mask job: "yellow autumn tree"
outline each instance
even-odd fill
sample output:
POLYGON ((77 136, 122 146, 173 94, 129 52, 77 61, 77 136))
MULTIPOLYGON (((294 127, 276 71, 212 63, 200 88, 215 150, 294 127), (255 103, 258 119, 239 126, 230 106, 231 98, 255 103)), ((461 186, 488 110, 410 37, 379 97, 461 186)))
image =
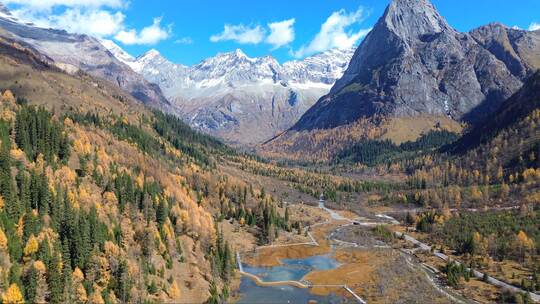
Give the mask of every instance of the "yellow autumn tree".
POLYGON ((5 90, 2 95, 1 99, 2 103, 6 103, 9 104, 14 105, 16 101, 15 102, 15 98, 11 90, 5 90))
POLYGON ((22 304, 24 303, 24 299, 22 294, 17 284, 13 283, 9 287, 6 292, 2 295, 2 302, 5 304, 22 304))
POLYGON ((98 274, 98 278, 97 283, 101 286, 108 286, 109 283, 111 278, 111 271, 109 262, 107 258, 101 256, 97 259, 99 267, 98 274))
POLYGON ((524 260, 528 253, 532 251, 534 247, 534 243, 532 239, 530 239, 524 231, 520 230, 516 236, 516 249, 519 256, 522 260, 524 260))
POLYGON ((6 236, 1 227, 0 229, 0 252, 3 251, 7 250, 8 241, 6 236))
POLYGON ((112 205, 117 203, 117 199, 116 195, 112 192, 108 191, 103 194, 103 197, 105 204, 110 204, 112 205))
POLYGON ((478 188, 477 186, 472 186, 470 191, 471 191, 470 195, 472 200, 478 202, 482 199, 482 193, 478 188))
POLYGON ((24 217, 20 217, 17 224, 16 225, 16 232, 19 237, 22 237, 24 229, 25 222, 24 221, 24 217))
POLYGON ((180 297, 181 293, 181 292, 175 280, 174 279, 168 291, 168 293, 169 297, 173 299, 177 299, 180 297))
POLYGON ((499 195, 501 199, 506 199, 508 196, 510 192, 510 188, 508 184, 504 183, 502 183, 500 190, 499 195))
POLYGON ((75 298, 78 303, 86 303, 88 300, 86 290, 82 284, 84 280, 84 275, 82 271, 77 267, 76 267, 72 275, 74 288, 76 297, 75 298))
POLYGON ((99 291, 100 290, 95 290, 88 300, 89 303, 96 304, 105 304, 105 302, 102 297, 99 291))
POLYGON ((39 243, 37 238, 33 235, 31 235, 27 242, 27 243, 24 249, 24 255, 28 257, 32 255, 38 251, 39 243))
POLYGON ((30 299, 34 302, 37 303, 46 303, 47 297, 48 293, 49 295, 48 286, 46 280, 46 268, 45 264, 41 261, 38 260, 33 263, 33 267, 37 272, 37 277, 36 284, 35 295, 34 299, 30 299))
POLYGON ((483 256, 486 255, 488 244, 486 239, 482 237, 482 236, 479 232, 475 232, 473 235, 473 247, 474 245, 473 251, 473 255, 483 256))
POLYGON ((536 204, 540 202, 540 192, 538 191, 534 191, 533 193, 529 194, 525 197, 525 200, 527 203, 536 204))
POLYGON ((84 275, 82 271, 81 271, 79 267, 75 267, 75 269, 72 274, 72 278, 74 282, 82 282, 84 279, 84 275))

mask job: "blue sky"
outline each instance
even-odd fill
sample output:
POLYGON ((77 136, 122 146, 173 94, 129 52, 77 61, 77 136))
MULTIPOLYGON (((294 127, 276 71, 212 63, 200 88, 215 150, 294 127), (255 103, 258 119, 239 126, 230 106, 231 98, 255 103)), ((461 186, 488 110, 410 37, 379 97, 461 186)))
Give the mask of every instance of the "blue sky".
MULTIPOLYGON (((252 57, 271 54, 281 62, 304 57, 331 47, 344 47, 357 44, 383 13, 390 0, 314 0, 306 1, 284 0, 262 1, 232 0, 227 1, 217 0, 10 0, 4 0, 19 18, 32 21, 39 25, 62 28, 72 32, 86 33, 113 40, 131 54, 137 56, 152 48, 159 50, 162 54, 174 62, 191 65, 209 56, 239 48, 252 57)), ((461 31, 467 31, 478 26, 495 21, 525 29, 533 28, 540 23, 540 0, 522 0, 518 1, 502 0, 432 0, 435 5, 452 26, 461 31)))

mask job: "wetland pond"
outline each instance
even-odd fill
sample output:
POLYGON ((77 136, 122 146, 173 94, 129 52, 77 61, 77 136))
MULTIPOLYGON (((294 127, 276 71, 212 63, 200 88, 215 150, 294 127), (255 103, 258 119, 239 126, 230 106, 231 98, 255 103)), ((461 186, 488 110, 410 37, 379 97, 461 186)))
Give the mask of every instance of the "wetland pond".
MULTIPOLYGON (((251 279, 246 277, 242 277, 239 293, 241 297, 237 303, 354 303, 352 300, 335 295, 325 296, 319 296, 311 294, 309 288, 299 288, 291 286, 259 286, 251 279)), ((263 282, 292 281, 299 281, 303 283, 309 283, 302 280, 305 275, 312 271, 319 270, 327 270, 336 268, 341 265, 333 258, 333 253, 323 255, 313 256, 301 259, 282 259, 280 266, 266 267, 259 267, 242 264, 244 272, 258 276, 263 282)))

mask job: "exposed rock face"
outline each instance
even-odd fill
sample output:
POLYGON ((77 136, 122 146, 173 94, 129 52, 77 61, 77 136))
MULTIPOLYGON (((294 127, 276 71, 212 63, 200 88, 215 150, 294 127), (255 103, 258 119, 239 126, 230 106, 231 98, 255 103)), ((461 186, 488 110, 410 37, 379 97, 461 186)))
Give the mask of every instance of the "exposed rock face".
POLYGON ((0 8, 0 37, 16 41, 22 45, 30 47, 53 60, 58 67, 70 73, 74 73, 80 70, 92 75, 112 82, 144 103, 150 105, 161 108, 168 107, 168 102, 158 86, 149 82, 115 57, 95 38, 85 35, 71 34, 65 31, 60 30, 39 28, 31 24, 24 24, 12 16, 7 9, 0 8))
POLYGON ((509 29, 500 25, 491 25, 474 31, 470 34, 458 32, 451 27, 428 0, 394 0, 356 51, 343 77, 337 81, 329 94, 321 98, 299 121, 291 130, 295 131, 332 128, 353 122, 362 117, 370 117, 377 114, 393 117, 412 116, 421 114, 444 115, 459 120, 478 121, 485 115, 492 112, 506 99, 521 87, 523 79, 540 65, 538 33, 509 29))
POLYGON ((540 30, 534 31, 527 31, 509 28, 502 24, 498 23, 493 23, 474 30, 469 34, 482 46, 489 51, 498 59, 504 63, 509 71, 518 78, 523 79, 527 77, 531 72, 540 68, 540 30))
POLYGON ((353 49, 340 50, 336 49, 312 56, 300 61, 287 62, 281 65, 271 56, 256 58, 250 58, 240 50, 219 54, 191 67, 170 62, 153 49, 137 59, 128 56, 109 44, 108 49, 151 82, 159 84, 167 97, 176 106, 176 112, 195 128, 223 138, 230 142, 245 144, 255 144, 269 139, 292 126, 304 112, 308 109, 323 95, 327 93, 338 78, 342 76, 354 52, 353 49))
MULTIPOLYGON (((462 152, 476 147, 481 144, 487 143, 503 130, 508 127, 523 120, 532 113, 540 108, 540 71, 538 71, 528 78, 522 88, 519 90, 507 100, 503 102, 499 108, 479 124, 473 128, 458 141, 446 149, 454 152, 462 152)), ((530 143, 532 147, 538 140, 538 134, 533 134, 530 143)))

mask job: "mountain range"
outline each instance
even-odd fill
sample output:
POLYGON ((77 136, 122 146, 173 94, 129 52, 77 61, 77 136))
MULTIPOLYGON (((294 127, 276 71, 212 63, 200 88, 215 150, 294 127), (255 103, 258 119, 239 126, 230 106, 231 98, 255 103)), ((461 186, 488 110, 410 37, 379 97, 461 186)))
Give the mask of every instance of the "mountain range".
POLYGON ((228 142, 251 146, 265 142, 261 150, 291 155, 308 149, 332 154, 363 137, 392 139, 396 142, 413 139, 438 125, 458 132, 463 124, 478 124, 520 88, 527 77, 540 67, 540 31, 528 31, 510 28, 495 22, 463 34, 450 26, 429 0, 394 0, 357 49, 334 49, 297 61, 280 63, 271 56, 251 58, 238 49, 232 52, 218 54, 192 66, 173 63, 153 49, 136 58, 111 41, 54 29, 46 29, 18 21, 3 5, 0 9, 0 37, 34 50, 59 68, 70 73, 84 72, 111 82, 144 103, 175 114, 195 128, 224 139, 228 142), (318 143, 312 144, 315 135, 318 143))
POLYGON ((355 49, 332 50, 298 61, 287 62, 281 65, 272 57, 250 58, 240 50, 219 54, 191 67, 170 62, 154 49, 137 58, 130 55, 112 41, 89 36, 69 33, 63 30, 41 28, 29 23, 24 23, 12 15, 3 4, 0 8, 0 36, 32 49, 44 56, 55 66, 69 73, 85 72, 113 83, 146 104, 178 115, 195 128, 220 137, 232 143, 256 144, 269 139, 292 126, 320 97, 328 92, 333 84, 344 73, 355 49))
MULTIPOLYGON (((327 135, 326 142, 333 142, 332 150, 337 150, 352 142, 336 140, 337 129, 346 129, 364 119, 371 120, 373 127, 378 129, 378 137, 393 137, 389 126, 391 121, 400 121, 400 129, 409 129, 408 123, 417 124, 426 117, 431 118, 427 129, 439 126, 441 122, 452 124, 451 121, 475 124, 480 122, 521 87, 524 80, 540 67, 540 31, 528 31, 509 28, 497 23, 487 25, 467 33, 459 32, 450 26, 429 0, 394 0, 356 51, 346 71, 327 94, 308 110, 292 128, 265 146, 269 151, 285 150, 285 154, 303 150, 320 150, 320 146, 308 143, 316 132, 319 140, 327 135)), ((427 131, 425 126, 417 129, 418 134, 427 131)))
POLYGON ((271 56, 256 58, 250 58, 239 49, 232 52, 218 54, 191 67, 172 63, 154 49, 137 58, 132 57, 111 41, 105 40, 101 42, 120 60, 142 75, 150 82, 158 84, 174 106, 177 114, 195 128, 223 138, 230 142, 238 142, 242 144, 256 144, 268 139, 292 126, 304 112, 308 110, 320 96, 326 94, 337 79, 342 75, 354 53, 354 49, 334 49, 306 58, 301 61, 291 61, 280 64, 271 56))

